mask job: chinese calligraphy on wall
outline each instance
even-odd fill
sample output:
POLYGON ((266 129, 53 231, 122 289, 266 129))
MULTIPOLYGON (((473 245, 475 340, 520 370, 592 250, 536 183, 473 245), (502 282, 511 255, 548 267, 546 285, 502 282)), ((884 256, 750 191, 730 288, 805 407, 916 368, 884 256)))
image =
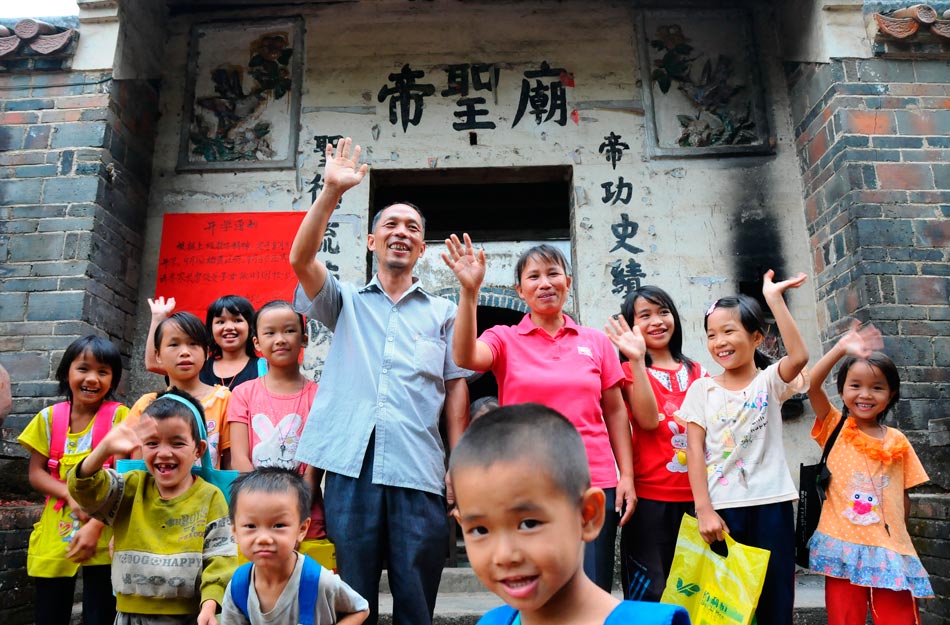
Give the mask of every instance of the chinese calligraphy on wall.
MULTIPOLYGON (((453 114, 457 121, 452 123, 452 128, 457 131, 496 129, 498 118, 489 108, 488 95, 492 95, 492 103, 497 105, 497 96, 502 75, 501 68, 493 64, 479 63, 447 65, 440 84, 446 85, 437 93, 442 98, 453 98, 458 109, 453 114)), ((568 89, 574 87, 573 75, 564 68, 551 66, 546 60, 535 69, 525 70, 520 78, 520 89, 517 110, 511 128, 515 127, 526 118, 538 125, 550 122, 565 127, 568 119, 568 89)), ((437 86, 423 70, 413 69, 407 62, 398 72, 388 74, 388 82, 381 87, 377 95, 378 103, 388 103, 388 118, 391 124, 400 126, 405 133, 412 126, 418 126, 422 119, 426 99, 436 96, 437 86)), ((576 123, 576 111, 570 114, 576 123)))

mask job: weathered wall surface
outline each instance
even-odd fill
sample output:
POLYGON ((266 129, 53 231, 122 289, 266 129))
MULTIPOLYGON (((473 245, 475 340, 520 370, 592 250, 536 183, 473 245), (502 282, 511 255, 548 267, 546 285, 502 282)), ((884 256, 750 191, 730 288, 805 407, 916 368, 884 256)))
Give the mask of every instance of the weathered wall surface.
MULTIPOLYGON (((486 167, 485 182, 492 182, 492 169, 556 164, 573 168, 572 222, 575 298, 581 323, 600 328, 618 308, 622 297, 613 292, 611 266, 632 256, 621 249, 611 252, 617 241, 610 226, 623 223, 622 213, 638 226, 637 234, 625 242, 644 251, 635 256, 646 275, 642 283, 656 283, 673 293, 686 323, 686 351, 709 365, 701 327, 702 313, 715 298, 737 291, 739 281, 753 280, 772 264, 781 274, 808 269, 810 262, 785 84, 768 16, 755 16, 776 154, 726 159, 644 159, 644 116, 636 112, 641 98, 634 26, 636 15, 622 2, 545 3, 363 3, 305 8, 306 46, 298 172, 175 173, 189 30, 192 22, 240 14, 172 17, 146 235, 137 336, 143 337, 148 324, 146 300, 154 283, 163 214, 177 212, 305 210, 311 202, 308 183, 319 170, 314 135, 349 135, 362 145, 373 170, 486 167), (469 131, 455 131, 457 97, 439 96, 447 86, 447 65, 493 63, 501 69, 496 93, 475 90, 469 95, 485 97, 483 120, 495 122, 496 129, 477 129, 477 145, 470 145, 469 131), (530 112, 514 126, 524 71, 536 70, 544 62, 573 74, 574 87, 567 88, 567 111, 578 110, 577 121, 536 123, 530 112), (416 82, 435 85, 416 126, 389 122, 389 101, 379 102, 378 93, 405 64, 425 74, 416 82), (598 149, 612 131, 631 147, 613 169, 598 149), (633 188, 627 202, 603 202, 605 182, 618 186, 620 177, 633 188)), ((366 181, 347 195, 340 210, 339 255, 333 258, 345 280, 365 280, 365 244, 370 184, 366 181)), ((811 282, 791 297, 791 307, 816 353, 817 337, 811 282)), ((426 284, 438 291, 456 286, 437 256, 441 245, 431 244, 421 269, 426 284)), ((804 420, 789 425, 790 463, 812 454, 804 420)), ((132 387, 144 391, 160 381, 135 373, 132 387)), ((141 339, 134 352, 139 363, 143 349, 141 339)), ((485 287, 511 287, 506 276, 504 283, 485 287)), ((248 11, 247 20, 265 17, 248 11)))

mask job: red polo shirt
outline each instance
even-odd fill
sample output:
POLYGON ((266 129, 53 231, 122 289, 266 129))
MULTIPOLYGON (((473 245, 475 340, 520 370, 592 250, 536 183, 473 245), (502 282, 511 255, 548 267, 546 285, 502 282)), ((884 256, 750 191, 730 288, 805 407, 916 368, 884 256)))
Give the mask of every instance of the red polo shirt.
POLYGON ((601 331, 577 325, 569 316, 564 315, 565 324, 554 337, 533 324, 529 314, 516 326, 496 326, 485 331, 479 339, 491 348, 493 355, 492 371, 499 384, 499 402, 501 406, 529 402, 539 403, 559 411, 573 423, 581 435, 587 452, 593 487, 610 488, 617 486, 617 470, 602 412, 601 400, 603 391, 621 382, 625 378, 613 346, 601 331))

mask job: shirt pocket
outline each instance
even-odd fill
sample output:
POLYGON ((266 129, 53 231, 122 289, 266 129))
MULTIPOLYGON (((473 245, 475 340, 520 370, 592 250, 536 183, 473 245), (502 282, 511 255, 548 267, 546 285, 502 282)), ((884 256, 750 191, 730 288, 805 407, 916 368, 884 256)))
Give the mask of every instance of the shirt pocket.
POLYGON ((443 376, 445 357, 447 346, 443 340, 417 335, 415 341, 413 363, 415 370, 424 376, 436 380, 442 380, 443 376))

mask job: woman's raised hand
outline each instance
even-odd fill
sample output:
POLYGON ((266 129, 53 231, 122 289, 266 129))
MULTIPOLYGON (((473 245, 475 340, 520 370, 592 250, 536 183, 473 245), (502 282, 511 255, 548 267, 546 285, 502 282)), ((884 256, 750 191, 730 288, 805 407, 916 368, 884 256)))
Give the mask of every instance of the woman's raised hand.
POLYGON ((479 249, 476 253, 468 233, 463 233, 463 242, 453 233, 450 238, 445 240, 447 252, 441 252, 441 257, 448 267, 453 270, 462 288, 475 291, 479 290, 485 275, 485 254, 483 249, 479 249))

